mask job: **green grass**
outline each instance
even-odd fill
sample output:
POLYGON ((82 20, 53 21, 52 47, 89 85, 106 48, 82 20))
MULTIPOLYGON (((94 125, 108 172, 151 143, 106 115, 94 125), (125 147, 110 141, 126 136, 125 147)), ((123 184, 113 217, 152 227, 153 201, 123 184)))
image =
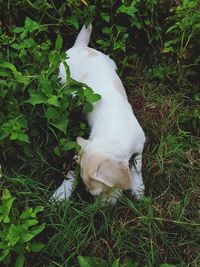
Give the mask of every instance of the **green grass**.
MULTIPOLYGON (((98 198, 95 202, 85 189, 79 178, 78 186, 71 199, 57 205, 50 204, 49 199, 56 188, 62 181, 64 175, 70 167, 77 167, 72 159, 75 151, 64 151, 61 158, 52 152, 63 137, 75 140, 76 136, 87 131, 85 123, 81 127, 78 120, 83 121, 78 112, 69 113, 70 128, 67 137, 57 129, 52 127, 42 114, 46 106, 27 107, 25 102, 29 95, 27 91, 38 86, 37 80, 28 89, 17 80, 23 78, 18 74, 16 80, 9 69, 2 70, 8 75, 9 86, 6 90, 13 89, 15 94, 9 93, 7 104, 2 109, 5 113, 0 120, 4 121, 5 114, 11 117, 21 112, 27 116, 29 127, 35 127, 39 134, 39 138, 31 131, 22 129, 31 139, 30 147, 33 153, 30 158, 22 153, 25 144, 18 141, 3 140, 0 152, 3 176, 0 175, 0 191, 7 187, 16 199, 13 205, 21 211, 28 207, 43 206, 45 210, 38 215, 40 223, 46 222, 45 230, 34 239, 45 243, 45 248, 38 254, 26 254, 26 266, 37 267, 79 267, 78 256, 91 256, 105 259, 110 267, 117 258, 124 264, 128 256, 140 267, 157 267, 164 263, 173 264, 178 267, 200 267, 200 183, 199 94, 198 55, 196 56, 200 41, 189 36, 190 28, 190 21, 184 24, 184 14, 180 16, 180 21, 186 26, 185 30, 177 29, 166 37, 164 22, 169 13, 172 20, 168 20, 167 28, 177 21, 182 9, 177 10, 174 18, 165 5, 154 6, 158 1, 150 0, 145 8, 141 0, 136 7, 139 11, 136 17, 129 16, 129 10, 125 10, 128 14, 121 14, 117 11, 120 1, 113 5, 108 1, 102 1, 102 7, 98 1, 93 1, 88 7, 80 8, 79 1, 72 1, 64 3, 45 2, 38 0, 33 4, 29 1, 9 1, 4 3, 5 12, 2 12, 3 29, 5 33, 0 40, 3 48, 0 57, 16 65, 23 75, 40 75, 44 68, 49 67, 48 54, 55 50, 55 43, 60 31, 63 38, 62 52, 71 46, 77 32, 78 25, 88 20, 91 16, 95 17, 92 44, 96 48, 110 54, 119 66, 119 73, 125 86, 135 114, 143 128, 147 138, 144 151, 143 164, 143 174, 145 186, 145 197, 138 202, 126 191, 115 206, 102 205, 98 198), (12 27, 22 26, 27 15, 48 29, 43 32, 35 32, 29 35, 37 40, 33 48, 36 54, 34 65, 37 71, 32 68, 32 57, 23 57, 18 62, 18 54, 12 50, 8 40, 21 43, 17 33, 13 39, 12 27), (171 44, 175 52, 166 55, 161 53, 162 46, 173 37, 175 42, 171 44), (176 37, 181 35, 187 45, 184 51, 176 37), (38 58, 41 51, 44 56, 43 66, 38 58), (117 29, 118 25, 124 27, 119 35, 117 29), (46 46, 45 50, 40 50, 42 41, 46 46), (19 106, 18 93, 23 104, 19 106), (76 121, 76 126, 72 129, 73 121, 76 121), (95 41, 102 39, 105 41, 100 43, 95 41), (128 26, 135 21, 137 25, 128 26), (150 11, 154 7, 153 16, 150 11), (113 50, 114 44, 118 49, 113 50), (127 38, 128 31, 131 38, 127 38)), ((200 25, 196 18, 199 9, 194 5, 192 11, 196 10, 194 25, 200 25)), ((54 84, 56 74, 49 78, 55 91, 54 84)), ((11 263, 4 266, 14 266, 15 256, 13 254, 11 263)), ((5 101, 0 92, 0 101, 5 101)), ((62 43, 60 38, 59 48, 61 50, 62 43)), ((193 31, 195 37, 199 31, 193 31)))
MULTIPOLYGON (((4 177, 3 184, 12 186, 12 191, 18 196, 19 205, 41 205, 46 208, 41 219, 47 223, 45 230, 39 237, 47 245, 39 256, 27 258, 29 266, 77 266, 77 255, 83 255, 96 256, 106 259, 110 265, 118 257, 122 262, 128 255, 141 266, 158 266, 164 262, 176 264, 178 266, 200 266, 200 260, 200 198, 200 182, 199 178, 200 168, 199 156, 200 144, 198 138, 180 126, 178 118, 187 108, 184 102, 184 93, 177 93, 172 90, 166 94, 160 85, 156 88, 155 84, 148 83, 133 90, 130 96, 130 102, 141 102, 140 109, 133 108, 146 133, 147 141, 144 152, 144 163, 143 167, 144 179, 146 187, 144 200, 138 201, 134 200, 130 194, 126 193, 114 207, 102 207, 100 203, 93 201, 84 195, 84 187, 80 187, 71 199, 59 205, 51 205, 48 200, 55 187, 47 185, 57 178, 55 177, 44 181, 45 172, 49 167, 42 162, 40 168, 44 170, 38 178, 29 178, 16 175, 12 177, 4 177), (39 180, 43 180, 42 185, 39 180)), ((134 77, 132 83, 134 84, 134 77)))

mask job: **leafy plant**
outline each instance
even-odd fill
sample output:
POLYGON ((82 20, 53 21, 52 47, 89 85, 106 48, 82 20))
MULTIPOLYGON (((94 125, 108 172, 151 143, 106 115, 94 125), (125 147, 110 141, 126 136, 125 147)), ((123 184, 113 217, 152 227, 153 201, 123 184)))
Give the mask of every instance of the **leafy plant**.
POLYGON ((102 34, 106 37, 96 41, 100 45, 103 50, 108 51, 114 55, 119 55, 120 52, 128 51, 130 47, 134 50, 136 49, 136 43, 140 42, 138 37, 142 32, 142 36, 146 38, 142 40, 147 44, 147 51, 149 46, 157 49, 161 47, 162 39, 162 31, 160 26, 158 23, 158 15, 157 10, 159 5, 159 1, 155 0, 150 0, 145 2, 140 0, 132 1, 128 1, 122 0, 116 3, 112 0, 110 5, 107 1, 102 1, 101 5, 108 10, 110 7, 112 11, 110 14, 103 11, 100 13, 100 17, 104 22, 106 26, 102 27, 102 34), (110 50, 110 46, 112 49, 110 50))
POLYGON ((39 224, 39 221, 37 217, 39 212, 43 211, 45 209, 41 206, 37 206, 34 208, 27 208, 20 213, 18 209, 13 206, 13 202, 15 201, 15 197, 12 196, 9 190, 5 189, 2 196, 1 200, 0 211, 0 262, 6 263, 10 263, 15 253, 17 256, 15 263, 15 267, 20 267, 24 266, 25 255, 29 253, 35 253, 39 252, 43 249, 45 245, 40 242, 33 241, 33 238, 43 231, 45 227, 45 223, 39 224))
POLYGON ((39 141, 40 150, 45 151, 46 146, 50 147, 52 152, 58 155, 58 144, 64 145, 64 151, 77 149, 74 140, 78 134, 83 134, 85 128, 82 122, 78 119, 77 114, 82 112, 83 108, 87 112, 91 111, 93 107, 93 103, 99 100, 100 96, 94 93, 87 85, 79 83, 71 79, 69 68, 65 62, 67 82, 61 85, 58 76, 58 71, 60 63, 66 59, 66 54, 60 51, 62 47, 63 39, 58 31, 54 48, 49 40, 41 39, 40 34, 45 34, 49 25, 43 25, 27 17, 24 26, 12 29, 12 36, 10 37, 5 33, 2 34, 1 41, 5 40, 3 47, 5 53, 1 54, 0 75, 5 77, 0 83, 2 91, 0 97, 1 105, 0 122, 2 126, 0 130, 0 147, 4 148, 4 157, 9 159, 9 151, 14 149, 13 142, 16 146, 18 158, 29 157, 34 157, 35 151, 34 144, 39 141), (12 54, 12 62, 9 62, 9 58, 12 54), (6 53, 8 44, 9 42, 9 52, 6 53), (77 127, 77 132, 73 130, 77 127), (76 120, 73 119, 76 115, 76 120))
POLYGON ((194 0, 190 1, 191 0, 182 0, 177 6, 170 9, 171 15, 168 19, 169 21, 169 25, 167 29, 166 34, 167 39, 165 42, 163 52, 166 53, 171 53, 176 55, 177 63, 179 67, 183 65, 187 68, 193 66, 199 65, 200 60, 200 56, 193 55, 193 51, 194 47, 199 47, 200 43, 197 37, 200 32, 200 6, 198 1, 194 0))

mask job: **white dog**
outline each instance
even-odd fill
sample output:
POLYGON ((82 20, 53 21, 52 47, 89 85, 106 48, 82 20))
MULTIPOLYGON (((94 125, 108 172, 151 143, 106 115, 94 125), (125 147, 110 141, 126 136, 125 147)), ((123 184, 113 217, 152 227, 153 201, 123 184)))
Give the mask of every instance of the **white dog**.
MULTIPOLYGON (((87 189, 92 195, 96 196, 102 193, 103 198, 115 203, 116 199, 123 190, 131 189, 133 195, 139 198, 143 195, 144 187, 141 171, 142 165, 142 153, 145 140, 145 136, 142 129, 133 113, 131 106, 128 101, 126 93, 122 83, 116 72, 117 68, 115 62, 106 55, 94 49, 88 47, 92 26, 87 27, 83 27, 78 36, 73 47, 66 52, 69 58, 66 61, 70 69, 71 77, 75 80, 86 84, 92 88, 94 92, 100 94, 101 98, 94 106, 93 111, 87 114, 88 121, 91 128, 91 132, 88 141, 78 136, 77 141, 81 148, 79 155, 79 161, 81 168, 81 177, 87 189), (129 170, 129 160, 133 154, 136 154, 133 164, 129 170)), ((73 176, 70 171, 69 178, 57 189, 52 198, 61 200, 70 196, 72 190, 73 176)), ((66 80, 65 66, 61 64, 59 75, 63 84, 66 80)))

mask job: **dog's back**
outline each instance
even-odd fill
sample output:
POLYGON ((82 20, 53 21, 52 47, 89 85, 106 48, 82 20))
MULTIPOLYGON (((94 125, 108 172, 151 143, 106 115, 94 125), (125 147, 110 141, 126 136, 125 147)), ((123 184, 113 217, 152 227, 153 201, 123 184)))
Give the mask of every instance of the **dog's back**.
MULTIPOLYGON (((108 56, 99 51, 88 47, 88 45, 91 33, 91 25, 87 29, 84 25, 82 29, 78 35, 73 47, 66 52, 68 57, 67 62, 69 66, 71 75, 73 79, 86 84, 92 88, 97 93, 101 95, 101 100, 95 104, 92 112, 88 114, 88 120, 91 127, 91 131, 90 138, 98 140, 97 142, 94 142, 94 147, 104 149, 107 147, 108 151, 116 150, 121 151, 122 156, 127 158, 131 156, 134 150, 137 150, 137 139, 140 138, 144 142, 145 137, 143 131, 133 113, 130 105, 128 102, 126 93, 122 83, 116 72, 117 67, 114 61, 108 56)), ((63 82, 66 80, 66 76, 64 66, 65 65, 61 64, 60 71, 60 76, 63 82)))

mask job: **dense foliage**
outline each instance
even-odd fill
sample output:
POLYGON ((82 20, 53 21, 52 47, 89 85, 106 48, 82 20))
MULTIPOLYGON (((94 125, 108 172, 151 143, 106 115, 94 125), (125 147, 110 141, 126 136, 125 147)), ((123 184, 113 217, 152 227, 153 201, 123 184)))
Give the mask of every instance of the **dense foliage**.
MULTIPOLYGON (((82 266, 90 266, 91 259, 80 255, 93 256, 95 260, 105 257, 109 265, 118 266, 120 261, 125 266, 158 266, 166 262, 182 266, 200 266, 199 243, 199 193, 200 187, 198 174, 200 170, 199 156, 200 96, 199 86, 200 56, 200 4, 198 0, 183 0, 177 1, 149 0, 145 1, 83 0, 58 1, 50 0, 14 0, 6 1, 0 0, 0 162, 3 174, 0 183, 3 202, 6 194, 11 199, 9 211, 15 198, 16 212, 10 212, 11 222, 3 221, 0 248, 4 256, 0 258, 6 264, 15 263, 15 245, 22 242, 18 260, 31 266, 82 266), (91 45, 111 56, 116 62, 119 68, 119 73, 127 90, 131 104, 145 131, 147 138, 144 160, 144 173, 147 197, 141 202, 134 202, 129 194, 124 197, 111 216, 109 207, 102 208, 98 201, 89 205, 90 199, 80 188, 71 202, 65 203, 59 207, 51 206, 47 201, 51 193, 63 178, 69 168, 79 169, 72 159, 79 148, 76 143, 76 136, 87 136, 89 130, 82 114, 92 110, 92 104, 101 98, 86 85, 71 80, 69 67, 65 64, 67 80, 62 86, 58 77, 59 64, 68 56, 64 53, 72 45, 80 27, 92 22, 93 26, 91 45), (37 263, 34 256, 25 259, 27 253, 31 254, 31 249, 25 249, 27 241, 20 234, 17 242, 13 244, 8 237, 12 227, 24 228, 20 211, 26 209, 28 222, 35 210, 31 207, 45 206, 40 223, 46 222, 46 227, 41 238, 46 245, 37 263), (4 188, 8 188, 17 198, 12 197, 4 188)), ((24 235, 30 235, 29 228, 25 228, 24 235)))

